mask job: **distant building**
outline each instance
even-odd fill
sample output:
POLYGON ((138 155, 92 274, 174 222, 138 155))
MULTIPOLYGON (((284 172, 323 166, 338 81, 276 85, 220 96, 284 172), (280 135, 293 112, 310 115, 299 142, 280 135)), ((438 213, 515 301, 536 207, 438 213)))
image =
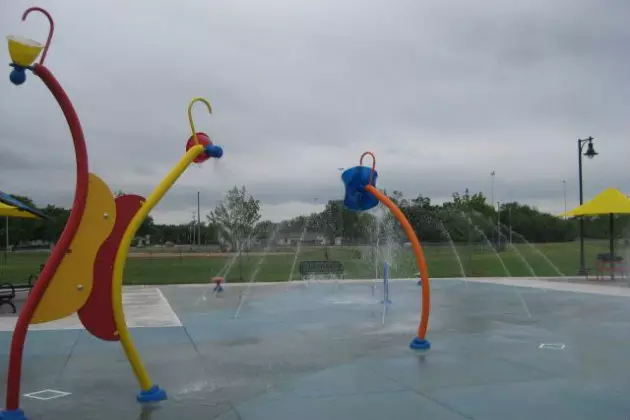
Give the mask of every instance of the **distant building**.
POLYGON ((18 245, 10 246, 11 251, 24 250, 35 250, 48 249, 52 249, 54 244, 52 242, 40 240, 35 240, 31 241, 20 241, 18 245))
POLYGON ((323 235, 318 233, 314 233, 307 232, 302 239, 302 232, 287 232, 285 233, 279 233, 276 240, 276 245, 285 246, 295 246, 299 243, 301 238, 302 240, 302 244, 309 245, 318 245, 322 246, 326 244, 326 237, 323 235))
POLYGON ((218 236, 218 244, 221 251, 226 252, 237 252, 240 246, 242 251, 246 252, 251 249, 262 246, 265 246, 266 242, 266 239, 252 237, 245 239, 241 239, 238 243, 234 244, 228 239, 222 236, 218 236))
POLYGON ((148 235, 140 236, 136 236, 133 241, 134 245, 137 247, 142 247, 151 245, 150 235, 146 234, 148 235))

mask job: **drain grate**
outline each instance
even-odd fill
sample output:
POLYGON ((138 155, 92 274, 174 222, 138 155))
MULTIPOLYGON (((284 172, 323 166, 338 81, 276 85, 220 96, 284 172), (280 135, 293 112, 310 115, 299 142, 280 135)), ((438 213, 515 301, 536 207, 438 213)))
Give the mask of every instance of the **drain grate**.
POLYGON ((31 398, 39 400, 50 400, 67 396, 72 394, 71 393, 52 389, 47 389, 27 394, 24 394, 24 397, 31 398))
POLYGON ((566 345, 562 343, 541 343, 539 346, 540 349, 544 349, 561 350, 565 349, 566 345))

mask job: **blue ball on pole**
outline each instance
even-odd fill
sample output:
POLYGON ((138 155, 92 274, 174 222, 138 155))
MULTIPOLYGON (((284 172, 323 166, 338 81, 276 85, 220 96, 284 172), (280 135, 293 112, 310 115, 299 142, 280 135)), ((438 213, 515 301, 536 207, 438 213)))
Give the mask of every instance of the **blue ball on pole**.
POLYGON ((26 81, 26 74, 25 69, 26 68, 15 66, 14 67, 10 74, 10 80, 14 85, 18 86, 22 84, 26 81))

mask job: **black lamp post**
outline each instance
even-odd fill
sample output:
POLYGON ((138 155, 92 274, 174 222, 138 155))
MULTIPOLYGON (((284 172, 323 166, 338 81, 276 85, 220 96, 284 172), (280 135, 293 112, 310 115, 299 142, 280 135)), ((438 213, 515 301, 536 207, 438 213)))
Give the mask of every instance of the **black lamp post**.
MULTIPOLYGON (((594 158, 598 153, 594 150, 593 143, 593 137, 589 137, 585 139, 577 139, 578 147, 578 155, 579 177, 579 201, 581 206, 583 203, 583 188, 582 165, 582 154, 590 159, 594 158), (586 152, 582 153, 585 144, 588 144, 586 152)), ((578 274, 582 275, 586 275, 584 243, 584 221, 582 216, 580 216, 579 230, 580 234, 580 266, 578 274)))

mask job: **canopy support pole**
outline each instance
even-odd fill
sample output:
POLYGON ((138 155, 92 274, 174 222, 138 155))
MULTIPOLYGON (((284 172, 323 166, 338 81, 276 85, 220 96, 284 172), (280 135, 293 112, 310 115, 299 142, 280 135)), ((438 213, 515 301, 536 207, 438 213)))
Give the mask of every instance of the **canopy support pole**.
POLYGON ((9 239, 9 238, 9 216, 5 217, 5 263, 8 259, 9 239))
POLYGON ((614 280, 615 276, 615 265, 616 263, 614 251, 614 214, 610 212, 609 217, 609 235, 610 239, 609 245, 611 260, 611 280, 614 280))

